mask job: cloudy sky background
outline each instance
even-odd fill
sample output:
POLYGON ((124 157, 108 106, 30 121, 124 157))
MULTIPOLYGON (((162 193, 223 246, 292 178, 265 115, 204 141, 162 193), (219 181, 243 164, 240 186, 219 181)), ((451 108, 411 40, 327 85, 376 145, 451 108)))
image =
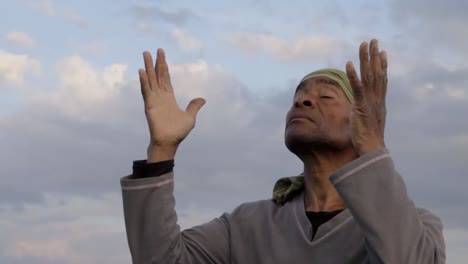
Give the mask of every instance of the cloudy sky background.
POLYGON ((275 180, 283 175, 293 175, 301 172, 301 163, 283 147, 284 118, 298 80, 312 70, 324 67, 343 68, 349 59, 357 63, 358 45, 377 37, 389 60, 388 114, 386 142, 415 202, 439 215, 443 219, 447 250, 447 263, 468 263, 468 190, 468 121, 468 2, 463 0, 313 1, 289 1, 257 0, 223 1, 104 1, 0 0, 0 178, 0 263, 24 264, 130 263, 123 219, 119 179, 130 173, 133 159, 145 159, 148 134, 136 72, 142 65, 142 50, 155 52, 158 47, 165 48, 178 102, 184 107, 191 98, 201 96, 208 101, 199 114, 196 127, 180 148, 176 160, 176 194, 180 225, 185 228, 207 221, 243 202, 269 197, 275 180))

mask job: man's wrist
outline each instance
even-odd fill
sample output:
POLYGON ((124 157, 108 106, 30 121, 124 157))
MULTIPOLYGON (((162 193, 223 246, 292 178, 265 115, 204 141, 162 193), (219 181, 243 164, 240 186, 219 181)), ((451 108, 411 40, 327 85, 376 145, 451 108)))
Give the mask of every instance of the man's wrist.
POLYGON ((376 144, 374 145, 368 145, 360 149, 359 154, 359 156, 363 156, 367 154, 375 151, 379 149, 386 148, 385 144, 376 144))
POLYGON ((177 145, 155 145, 151 144, 148 146, 147 155, 147 163, 152 163, 175 159, 175 155, 178 147, 177 145))
POLYGON ((370 153, 375 151, 379 149, 385 148, 385 145, 378 145, 376 146, 372 146, 366 147, 361 149, 361 151, 359 151, 359 156, 363 156, 370 153))

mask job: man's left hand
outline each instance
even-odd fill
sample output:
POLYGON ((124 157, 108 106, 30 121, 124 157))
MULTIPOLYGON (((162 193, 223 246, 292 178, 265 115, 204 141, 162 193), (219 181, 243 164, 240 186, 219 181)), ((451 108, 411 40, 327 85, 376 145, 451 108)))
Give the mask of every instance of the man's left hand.
POLYGON ((350 120, 350 124, 352 133, 352 141, 355 148, 361 156, 371 152, 377 149, 385 147, 384 137, 384 133, 386 117, 386 105, 385 101, 387 88, 387 59, 385 51, 379 51, 377 40, 373 39, 370 43, 364 42, 361 44, 359 53, 361 78, 358 77, 352 62, 346 63, 346 70, 353 90, 354 100, 353 108, 350 120))

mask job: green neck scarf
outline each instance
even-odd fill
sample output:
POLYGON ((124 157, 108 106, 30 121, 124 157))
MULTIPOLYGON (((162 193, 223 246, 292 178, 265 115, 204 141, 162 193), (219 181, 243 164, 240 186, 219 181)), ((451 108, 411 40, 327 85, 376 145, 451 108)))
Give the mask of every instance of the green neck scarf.
POLYGON ((279 179, 276 183, 273 190, 273 195, 272 199, 275 203, 283 205, 290 200, 304 189, 304 176, 301 174, 300 176, 286 177, 279 179))
MULTIPOLYGON (((273 195, 272 200, 276 203, 283 204, 292 199, 294 196, 303 191, 304 187, 304 175, 302 174, 298 176, 280 178, 276 183, 273 189, 273 195)), ((354 103, 354 99, 350 82, 346 74, 342 71, 335 69, 322 69, 308 74, 300 81, 302 82, 312 78, 321 77, 325 77, 330 79, 336 82, 340 87, 343 91, 350 103, 354 103)))

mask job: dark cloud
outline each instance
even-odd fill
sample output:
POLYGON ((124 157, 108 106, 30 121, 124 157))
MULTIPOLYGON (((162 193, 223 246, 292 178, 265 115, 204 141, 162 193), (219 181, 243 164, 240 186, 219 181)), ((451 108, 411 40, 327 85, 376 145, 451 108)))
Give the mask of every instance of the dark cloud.
POLYGON ((130 118, 125 123, 121 118, 125 119, 127 114, 118 115, 119 111, 115 110, 116 117, 112 120, 108 119, 88 120, 73 119, 65 115, 62 110, 51 106, 36 105, 30 108, 6 121, 2 126, 3 132, 6 136, 5 147, 9 150, 7 155, 0 156, 1 162, 5 165, 0 168, 1 175, 8 175, 2 187, 8 189, 0 195, 0 203, 24 202, 35 203, 42 201, 44 192, 76 194, 82 194, 88 196, 97 196, 104 191, 119 191, 119 178, 130 172, 132 158, 140 157, 144 152, 144 147, 142 134, 146 132, 144 116, 142 116, 141 103, 136 95, 139 91, 133 89, 134 93, 125 103, 123 97, 119 100, 111 102, 113 108, 130 110, 126 113, 138 112, 140 119, 130 118), (136 106, 133 111, 126 106, 136 106), (142 127, 135 130, 135 126, 142 127))
POLYGON ((466 16, 466 10, 468 10, 468 2, 461 0, 449 0, 445 1, 429 0, 412 0, 408 1, 400 0, 394 0, 390 6, 394 8, 393 15, 395 20, 402 24, 406 22, 410 19, 424 18, 430 20, 436 20, 457 19, 468 20, 466 16))
POLYGON ((468 18, 465 11, 468 10, 468 2, 463 0, 457 0, 441 1, 431 0, 427 1, 421 0, 412 0, 408 1, 402 0, 395 0, 390 3, 391 10, 390 14, 393 22, 397 26, 400 36, 404 38, 409 45, 415 45, 420 49, 427 49, 433 51, 433 49, 440 49, 457 57, 457 52, 468 53, 468 18))
POLYGON ((457 97, 450 95, 449 89, 460 89, 468 85, 468 69, 448 70, 434 63, 420 65, 405 76, 389 77, 388 100, 387 145, 392 152, 397 168, 405 179, 408 187, 409 193, 419 206, 429 208, 440 215, 447 227, 465 227, 468 220, 468 215, 463 208, 463 201, 468 199, 468 195, 465 189, 468 184, 466 165, 468 161, 468 124, 463 121, 464 113, 468 113, 468 95, 457 97), (420 88, 428 85, 432 88, 422 93, 420 88))
MULTIPOLYGON (((25 178, 21 179, 6 180, 15 185, 6 184, 6 183, 0 186, 0 204, 13 204, 16 210, 23 210, 23 203, 28 203, 32 204, 39 203, 44 203, 45 201, 43 193, 39 190, 34 190, 34 187, 30 186, 20 185, 21 180, 27 181, 25 178)), ((17 175, 17 173, 12 173, 11 175, 17 175)))
MULTIPOLYGON (((284 119, 292 100, 292 93, 295 83, 289 83, 287 89, 271 89, 269 94, 255 95, 240 82, 224 74, 214 72, 189 74, 183 73, 184 79, 177 78, 182 74, 174 74, 175 84, 180 105, 184 108, 193 91, 206 92, 207 103, 199 113, 196 127, 179 148, 175 169, 177 177, 176 192, 179 207, 184 208, 195 205, 216 210, 228 210, 242 202, 270 197, 273 184, 281 176, 299 174, 303 166, 286 148, 283 141, 284 119)), ((119 192, 119 178, 131 172, 131 160, 144 159, 148 140, 148 133, 139 92, 134 82, 122 89, 122 94, 94 110, 94 117, 81 119, 61 114, 58 109, 36 105, 9 120, 4 127, 9 155, 2 156, 0 174, 10 176, 3 181, 6 186, 22 186, 19 192, 2 198, 1 202, 5 204, 32 203, 40 200, 44 193, 50 193, 96 197, 105 192, 119 192), (21 159, 12 159, 8 157, 21 157, 21 159)), ((466 99, 450 97, 444 89, 462 87, 467 81, 467 70, 450 71, 434 64, 427 64, 404 76, 390 76, 388 99, 387 143, 393 155, 397 166, 406 180, 412 197, 417 201, 418 205, 445 212, 443 216, 452 219, 452 213, 462 209, 464 205, 458 201, 468 200, 468 193, 461 188, 468 185, 464 167, 468 159, 462 138, 467 135, 468 125, 461 121, 461 113, 468 112, 466 99), (418 94, 416 89, 429 82, 433 84, 434 95, 418 94)), ((449 222, 454 225, 466 222, 468 218, 449 222)))
POLYGON ((11 264, 64 264, 68 262, 49 259, 47 258, 24 257, 16 257, 4 256, 0 256, 0 263, 11 264))
MULTIPOLYGON (((130 259, 126 240, 120 199, 105 199, 103 193, 120 193, 119 178, 131 172, 132 160, 145 158, 148 139, 147 127, 137 83, 129 83, 120 89, 120 95, 94 106, 78 105, 84 109, 82 115, 70 115, 58 105, 48 102, 27 102, 27 107, 5 118, 0 116, 0 173, 2 180, 0 187, 0 218, 5 227, 0 233, 0 251, 5 251, 21 241, 45 241, 64 238, 70 243, 71 253, 95 260, 88 263, 129 263, 130 259), (56 204, 47 199, 49 194, 71 201, 78 197, 84 200, 56 204), (101 231, 99 223, 122 227, 114 232, 101 231), (83 232, 84 236, 74 237, 69 232, 83 232), (89 209, 89 205, 100 202, 100 207, 89 209)), ((468 54, 468 17, 464 14, 468 8, 466 1, 454 1, 392 0, 391 14, 396 33, 387 42, 390 51, 414 53, 400 64, 405 68, 390 76, 386 141, 398 170, 404 178, 410 195, 419 207, 428 208, 442 218, 446 229, 455 228, 468 229, 468 213, 466 209, 468 178, 466 167, 468 160, 468 124, 464 115, 468 112, 468 98, 462 95, 468 85, 468 70, 466 66, 452 65, 448 68, 438 61, 448 58, 435 56, 446 53, 464 62, 468 54)), ((285 114, 291 103, 295 82, 287 83, 287 89, 269 89, 269 94, 254 94, 250 87, 224 73, 211 70, 201 70, 203 64, 173 76, 178 100, 183 108, 192 95, 206 97, 207 103, 199 114, 196 127, 180 147, 175 161, 177 210, 187 224, 203 218, 199 215, 194 218, 192 210, 208 214, 231 210, 240 203, 270 197, 274 182, 281 176, 300 174, 303 164, 284 147, 283 136, 285 114)), ((379 4, 364 5, 359 17, 335 1, 324 9, 319 8, 304 25, 305 29, 318 28, 333 29, 337 23, 353 30, 351 20, 366 27, 365 38, 380 29, 382 11, 379 4), (375 19, 375 25, 366 23, 375 19)), ((168 24, 182 26, 199 17, 189 9, 167 9, 155 4, 131 6, 130 13, 138 21, 148 25, 168 24)), ((233 29, 244 28, 248 32, 271 32, 271 23, 262 17, 255 21, 226 17, 232 24, 233 29)), ((0 263, 18 264, 71 263, 68 259, 62 262, 31 257, 16 257, 2 255, 0 263)), ((250 1, 276 21, 290 21, 291 16, 282 13, 287 10, 273 11, 266 0, 250 1)), ((343 53, 351 56, 337 55, 330 60, 344 62, 344 57, 357 59, 356 47, 346 46, 343 53)), ((302 12, 313 13, 312 9, 302 8, 302 12)), ((218 23, 224 31, 227 23, 218 23)))
POLYGON ((71 245, 75 250, 76 254, 79 256, 93 256, 93 260, 96 263, 131 263, 130 257, 128 253, 128 246, 125 232, 115 232, 113 233, 97 233, 85 239, 78 240, 74 241, 71 245))
POLYGON ((422 66, 412 71, 403 78, 399 77, 390 79, 391 85, 389 88, 389 106, 395 110, 389 114, 389 118, 394 122, 398 122, 398 126, 406 129, 397 129, 405 133, 409 130, 413 131, 425 138, 433 138, 442 139, 466 134, 468 130, 468 123, 463 121, 463 113, 468 113, 468 90, 465 89, 468 82, 468 68, 458 68, 454 70, 450 70, 433 63, 428 65, 422 66))

